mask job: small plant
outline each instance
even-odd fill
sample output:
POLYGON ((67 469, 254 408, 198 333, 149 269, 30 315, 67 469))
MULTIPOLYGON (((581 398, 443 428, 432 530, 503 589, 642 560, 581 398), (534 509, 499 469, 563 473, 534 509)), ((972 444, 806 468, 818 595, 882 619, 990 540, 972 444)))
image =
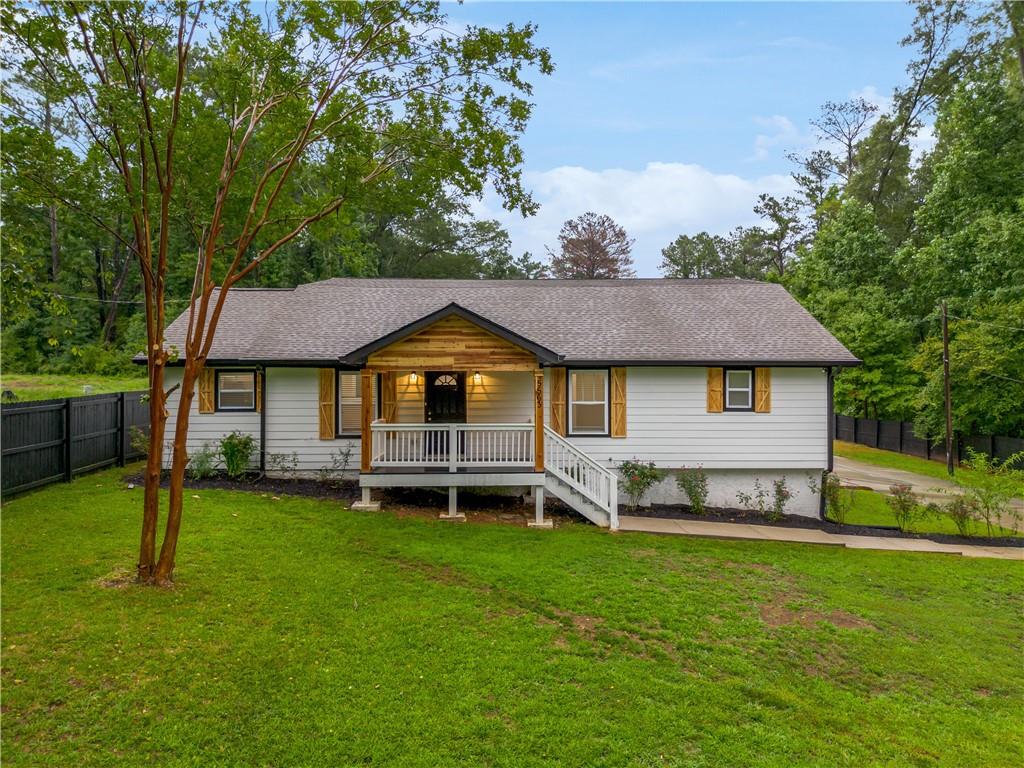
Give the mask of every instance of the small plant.
MULTIPOLYGON (((853 489, 843 489, 840 479, 834 472, 824 472, 820 491, 824 497, 826 514, 832 521, 844 526, 847 516, 854 503, 854 494, 853 489)), ((813 494, 820 490, 813 481, 808 484, 813 494)))
POLYGON ((766 517, 768 505, 768 491, 762 486, 759 478, 755 478, 754 485, 754 493, 737 492, 736 496, 741 508, 748 510, 755 511, 766 517))
POLYGON ((910 485, 902 484, 890 486, 890 495, 886 497, 886 501, 892 511, 898 527, 903 532, 909 531, 915 523, 924 518, 928 512, 927 508, 921 505, 919 498, 910 485))
POLYGON ((772 482, 772 504, 767 517, 770 522, 776 522, 782 519, 788 502, 792 499, 795 493, 788 485, 784 475, 772 482))
POLYGON ((353 449, 350 444, 335 451, 330 454, 330 464, 322 467, 318 470, 318 480, 329 487, 337 489, 340 488, 344 480, 344 476, 350 463, 353 449))
POLYGON ((660 480, 662 475, 661 471, 656 468, 654 462, 640 462, 635 459, 620 462, 617 468, 621 478, 620 483, 628 498, 628 509, 633 512, 638 506, 644 494, 660 480))
POLYGON ((190 455, 187 467, 187 472, 192 479, 199 480, 205 479, 213 476, 216 470, 217 456, 216 450, 207 442, 203 444, 202 448, 195 451, 190 455))
POLYGON ((148 458, 149 444, 149 436, 147 432, 138 426, 131 426, 129 429, 129 444, 134 452, 148 458))
POLYGON ((979 518, 985 523, 987 535, 992 537, 1001 525, 1009 521, 1015 532, 1019 532, 1021 519, 1020 512, 1012 506, 1011 501, 1024 487, 1024 471, 1012 469, 1015 464, 1024 461, 1024 452, 1020 452, 1009 457, 1001 464, 994 462, 988 455, 968 449, 968 457, 963 464, 977 472, 977 478, 971 487, 961 486, 964 494, 972 498, 979 518))
POLYGON ((977 501, 974 497, 966 494, 955 494, 942 505, 934 505, 934 511, 948 517, 954 524, 961 536, 968 537, 974 535, 977 524, 980 518, 977 501))
POLYGON ((220 440, 220 455, 223 461, 228 477, 235 479, 242 477, 249 468, 253 452, 255 448, 255 438, 250 434, 234 431, 220 440))
POLYGON ((267 455, 267 466, 269 470, 289 480, 294 480, 297 474, 298 460, 298 455, 296 451, 289 454, 285 453, 275 453, 267 455))
POLYGON ((691 511, 697 515, 705 515, 708 492, 708 478, 701 465, 694 468, 684 468, 675 476, 678 488, 686 494, 691 511))

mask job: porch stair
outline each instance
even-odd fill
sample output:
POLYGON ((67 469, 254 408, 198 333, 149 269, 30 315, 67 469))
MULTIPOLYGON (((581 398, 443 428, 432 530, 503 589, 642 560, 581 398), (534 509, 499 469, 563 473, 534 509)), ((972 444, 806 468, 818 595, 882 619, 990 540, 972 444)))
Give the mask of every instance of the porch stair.
POLYGON ((619 526, 618 509, 617 476, 549 427, 544 425, 544 453, 545 489, 596 525, 616 530, 619 526))

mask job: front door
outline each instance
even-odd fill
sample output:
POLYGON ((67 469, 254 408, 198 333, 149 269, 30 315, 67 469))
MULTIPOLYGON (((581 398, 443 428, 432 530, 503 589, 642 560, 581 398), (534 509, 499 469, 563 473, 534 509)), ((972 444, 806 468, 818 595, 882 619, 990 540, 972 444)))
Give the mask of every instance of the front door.
POLYGON ((426 372, 425 401, 425 422, 430 423, 465 423, 466 415, 465 374, 458 372, 426 372))

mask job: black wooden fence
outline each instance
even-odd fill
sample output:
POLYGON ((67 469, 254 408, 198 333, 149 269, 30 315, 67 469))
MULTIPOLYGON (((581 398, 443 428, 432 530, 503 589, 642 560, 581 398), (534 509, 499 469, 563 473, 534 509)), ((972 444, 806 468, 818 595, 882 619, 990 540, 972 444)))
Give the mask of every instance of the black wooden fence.
MULTIPOLYGON (((912 422, 858 418, 835 414, 834 434, 837 439, 933 460, 946 461, 944 437, 918 437, 914 432, 912 422)), ((954 460, 958 462, 968 448, 987 455, 999 461, 1004 461, 1013 454, 1024 450, 1024 439, 1002 436, 966 436, 956 435, 954 442, 954 460)))
POLYGON ((144 455, 131 446, 131 427, 137 427, 148 434, 149 404, 143 400, 144 392, 121 393, 9 404, 0 407, 0 447, 3 451, 0 466, 0 491, 4 496, 59 481, 70 481, 75 475, 112 465, 120 465, 144 455))

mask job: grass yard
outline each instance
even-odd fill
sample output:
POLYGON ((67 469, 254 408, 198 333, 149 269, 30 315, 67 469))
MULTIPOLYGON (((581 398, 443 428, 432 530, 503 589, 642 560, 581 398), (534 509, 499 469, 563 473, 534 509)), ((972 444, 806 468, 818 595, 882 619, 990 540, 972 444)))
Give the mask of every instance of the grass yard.
POLYGON ((148 386, 145 368, 141 367, 140 375, 130 376, 103 376, 87 374, 54 375, 50 374, 7 374, 0 377, 0 391, 9 389, 14 392, 19 401, 40 400, 81 396, 85 394, 83 386, 92 386, 92 394, 100 394, 127 391, 146 390, 148 386))
POLYGON ((104 472, 13 499, 3 506, 3 758, 8 766, 389 765, 896 766, 1007 766, 1024 764, 1024 571, 1017 562, 761 542, 737 542, 629 534, 614 535, 580 524, 543 532, 496 524, 453 524, 391 514, 350 512, 331 502, 220 491, 189 492, 175 589, 157 590, 126 584, 121 576, 134 559, 142 489, 125 490, 120 471, 104 472))
MULTIPOLYGON (((884 494, 866 489, 854 489, 851 509, 847 512, 846 525, 885 526, 895 527, 897 523, 890 506, 886 503, 884 494)), ((916 533, 928 534, 933 533, 959 535, 956 526, 948 517, 941 515, 930 515, 912 524, 911 530, 916 533)), ((993 533, 997 536, 1011 536, 1016 535, 1012 529, 1000 528, 993 533)), ((987 532, 983 523, 978 523, 975 535, 986 536, 987 532)))

